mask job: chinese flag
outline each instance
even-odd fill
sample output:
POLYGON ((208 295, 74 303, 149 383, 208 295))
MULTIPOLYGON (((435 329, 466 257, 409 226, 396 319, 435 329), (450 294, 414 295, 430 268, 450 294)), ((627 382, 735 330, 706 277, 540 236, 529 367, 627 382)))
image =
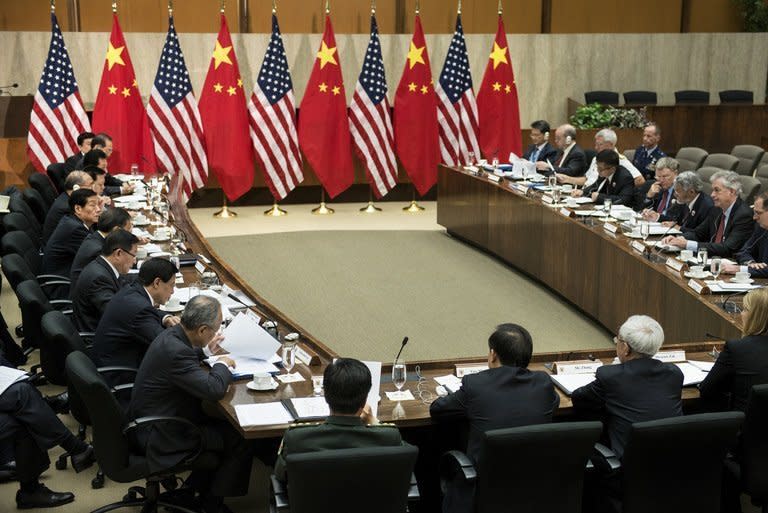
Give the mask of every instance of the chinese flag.
POLYGON ((397 88, 394 103, 394 129, 396 153, 419 194, 423 196, 436 183, 439 158, 437 110, 437 100, 433 85, 427 48, 419 15, 415 19, 415 28, 402 77, 397 88))
POLYGON ((348 122, 346 99, 339 57, 330 18, 327 14, 323 37, 300 107, 298 118, 298 132, 300 147, 329 196, 333 198, 345 190, 353 183, 354 175, 351 153, 351 140, 348 122))
POLYGON ((199 110, 204 130, 209 169, 214 172, 227 198, 232 202, 251 189, 254 178, 254 163, 253 148, 250 138, 248 114, 242 81, 225 16, 221 13, 221 25, 204 85, 199 100, 199 110))
POLYGON ((112 173, 128 172, 132 164, 138 164, 142 173, 155 173, 154 149, 146 114, 125 40, 119 24, 117 15, 113 13, 113 25, 109 41, 107 53, 92 117, 92 125, 95 133, 104 132, 113 139, 113 151, 109 159, 109 167, 112 173))
POLYGON ((518 95, 502 16, 499 14, 497 33, 477 98, 479 118, 480 146, 483 156, 489 160, 495 156, 502 162, 506 162, 511 151, 520 157, 522 153, 522 139, 520 121, 518 95))

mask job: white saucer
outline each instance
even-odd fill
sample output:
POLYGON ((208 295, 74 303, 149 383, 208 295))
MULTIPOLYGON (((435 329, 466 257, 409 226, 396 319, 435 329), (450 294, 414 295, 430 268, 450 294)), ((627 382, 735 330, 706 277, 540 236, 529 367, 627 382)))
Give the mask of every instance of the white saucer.
POLYGON ((149 219, 148 219, 143 222, 139 222, 135 220, 132 222, 133 226, 138 227, 147 226, 151 224, 149 219))
POLYGON ((279 385, 278 382, 273 379, 272 380, 272 385, 268 387, 264 388, 260 388, 255 385, 252 381, 247 382, 246 385, 249 390, 258 391, 273 391, 277 389, 279 385))
POLYGON ((181 312, 184 310, 185 306, 180 304, 175 308, 170 308, 164 305, 159 307, 159 309, 165 312, 172 313, 176 313, 181 312))
POLYGON ((685 272, 684 275, 687 278, 699 279, 700 280, 710 278, 714 276, 708 271, 704 272, 704 273, 695 275, 689 272, 685 272))
POLYGON ((170 240, 170 236, 166 237, 163 237, 159 238, 153 235, 153 236, 150 237, 150 240, 154 242, 166 242, 170 240))
POLYGON ((738 284, 742 284, 746 285, 750 284, 754 282, 754 279, 740 280, 736 280, 735 278, 731 278, 729 281, 732 283, 738 284))

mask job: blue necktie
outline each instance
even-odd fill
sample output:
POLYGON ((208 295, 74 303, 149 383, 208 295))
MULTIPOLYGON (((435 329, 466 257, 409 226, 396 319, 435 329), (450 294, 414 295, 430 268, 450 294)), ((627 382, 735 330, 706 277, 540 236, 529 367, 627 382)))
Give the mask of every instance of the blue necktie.
POLYGON ((540 153, 540 151, 538 147, 537 146, 531 157, 530 161, 532 162, 536 162, 540 153))

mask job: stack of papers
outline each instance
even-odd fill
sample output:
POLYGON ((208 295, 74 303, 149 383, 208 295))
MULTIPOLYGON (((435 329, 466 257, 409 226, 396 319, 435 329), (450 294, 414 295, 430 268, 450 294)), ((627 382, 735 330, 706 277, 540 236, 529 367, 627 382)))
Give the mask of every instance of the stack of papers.
POLYGON ((707 376, 708 372, 703 370, 699 367, 694 365, 689 362, 674 363, 683 373, 684 379, 683 386, 692 386, 701 383, 707 376))
POLYGON ((235 410, 240 426, 262 426, 290 424, 294 421, 293 417, 284 406, 282 402, 273 402, 250 404, 239 404, 235 405, 235 410))
POLYGON ((728 282, 720 280, 713 280, 709 281, 705 281, 705 283, 713 293, 728 293, 743 292, 762 287, 763 286, 758 284, 740 283, 728 282))
POLYGON ((265 329, 260 326, 255 318, 242 312, 235 316, 231 323, 224 330, 224 341, 220 344, 223 348, 236 357, 244 357, 266 361, 276 356, 276 353, 280 347, 280 342, 270 335, 265 329))

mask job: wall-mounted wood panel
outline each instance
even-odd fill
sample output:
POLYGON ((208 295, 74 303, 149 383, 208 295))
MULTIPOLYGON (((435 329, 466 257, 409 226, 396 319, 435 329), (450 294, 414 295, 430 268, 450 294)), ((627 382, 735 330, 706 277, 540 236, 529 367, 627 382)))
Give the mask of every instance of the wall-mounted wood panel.
MULTIPOLYGON (((279 0, 277 6, 281 32, 286 33, 321 33, 324 27, 325 0, 279 0)), ((331 0, 331 16, 335 33, 368 33, 370 26, 370 4, 359 0, 331 0)), ((271 2, 260 0, 247 0, 249 31, 256 33, 267 33, 271 31, 271 2)), ((394 33, 398 0, 378 1, 375 12, 380 33, 394 33)))
MULTIPOLYGON (((28 2, 4 0, 0 8, 0 31, 50 31, 50 3, 46 1, 28 2)), ((61 0, 56 5, 56 14, 62 31, 69 31, 74 29, 70 26, 69 15, 69 2, 61 0)))
POLYGON ((642 2, 629 1, 617 2, 596 2, 592 0, 551 0, 552 7, 551 16, 551 33, 648 33, 679 32, 681 26, 682 0, 646 0, 642 2))
MULTIPOLYGON (((129 1, 118 1, 118 15, 123 32, 165 32, 167 28, 167 0, 133 0, 129 1)), ((179 32, 219 32, 219 3, 211 0, 177 0, 174 4, 174 18, 179 32)), ((109 32, 112 26, 111 3, 103 0, 76 0, 80 6, 79 10, 81 31, 109 32)), ((240 32, 238 2, 231 0, 225 5, 225 12, 231 32, 240 32)))
POLYGON ((733 0, 687 0, 687 5, 685 11, 686 16, 683 20, 683 32, 738 32, 742 31, 743 21, 737 9, 733 0))
MULTIPOLYGON (((505 14, 504 18, 505 28, 508 33, 541 33, 542 0, 502 0, 502 7, 505 14)), ((497 25, 498 0, 493 0, 463 1, 462 12, 462 22, 465 33, 495 33, 497 25)), ((457 0, 420 0, 421 14, 421 20, 426 33, 451 33, 455 27, 457 0)), ((414 24, 414 16, 416 0, 398 0, 403 3, 401 24, 404 33, 412 33, 414 24)))

